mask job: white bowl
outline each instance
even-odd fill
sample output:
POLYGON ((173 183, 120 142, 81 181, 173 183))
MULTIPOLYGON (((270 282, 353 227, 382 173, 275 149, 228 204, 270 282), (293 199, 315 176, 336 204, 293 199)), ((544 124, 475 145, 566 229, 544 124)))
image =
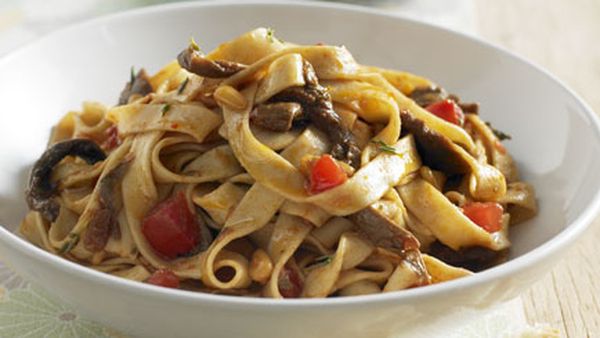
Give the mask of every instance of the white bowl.
POLYGON ((3 120, 0 126, 0 220, 0 256, 18 271, 73 305, 88 317, 126 332, 145 336, 268 337, 345 336, 385 336, 401 331, 411 323, 426 324, 464 307, 487 307, 515 296, 545 274, 585 230, 599 208, 600 166, 600 131, 597 117, 583 101, 553 77, 534 65, 499 48, 477 39, 418 22, 356 7, 310 3, 253 3, 225 4, 221 3, 184 3, 142 9, 98 19, 54 33, 0 60, 0 104, 3 120), (536 187, 541 211, 533 220, 514 228, 510 261, 471 277, 428 287, 378 295, 330 299, 284 300, 240 298, 172 290, 128 281, 94 271, 52 255, 28 243, 13 233, 25 211, 23 190, 30 166, 44 149, 50 128, 66 110, 77 108, 85 98, 115 103, 132 65, 155 71, 175 57, 193 34, 206 50, 257 26, 271 26, 285 40, 303 43, 323 42, 346 45, 359 62, 407 70, 427 76, 465 99, 480 101, 484 118, 514 137, 506 146, 517 160, 524 178, 536 187))

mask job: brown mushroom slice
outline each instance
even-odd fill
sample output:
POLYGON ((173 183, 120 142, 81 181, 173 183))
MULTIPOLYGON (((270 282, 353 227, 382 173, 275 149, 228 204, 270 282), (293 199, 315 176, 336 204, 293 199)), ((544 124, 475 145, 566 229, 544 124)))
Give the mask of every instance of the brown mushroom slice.
POLYGON ((465 114, 469 114, 478 115, 479 111, 479 104, 476 102, 457 102, 458 105, 465 114))
POLYGON ((276 103, 261 104, 255 107, 250 116, 250 121, 255 125, 271 131, 279 131, 281 132, 290 130, 294 120, 302 115, 302 107, 299 103, 291 102, 278 102, 276 103))
POLYGON ((447 99, 451 99, 462 109, 464 113, 478 114, 479 108, 479 104, 474 102, 460 102, 459 97, 453 94, 448 94, 443 88, 435 86, 431 86, 427 87, 423 87, 415 88, 408 96, 413 100, 420 106, 424 108, 434 103, 447 99))
POLYGON ((26 200, 30 209, 40 212, 44 218, 50 221, 54 221, 58 216, 60 205, 53 198, 56 193, 56 185, 51 182, 50 179, 53 169, 62 159, 68 156, 76 156, 81 158, 91 165, 106 158, 104 151, 93 141, 86 139, 69 139, 55 144, 46 150, 34 165, 31 172, 29 182, 26 191, 26 200))
POLYGON ((461 109, 465 114, 472 114, 477 115, 479 111, 479 104, 476 102, 461 102, 460 97, 454 94, 449 94, 447 98, 455 102, 461 109))
POLYGON ((210 60, 192 46, 185 49, 178 55, 177 59, 181 67, 193 73, 203 77, 212 78, 224 78, 232 75, 245 68, 246 66, 238 63, 224 60, 210 60))
POLYGON ((360 233, 370 240, 377 246, 385 248, 393 251, 400 252, 411 250, 418 249, 420 245, 417 239, 411 233, 394 222, 373 206, 369 206, 356 213, 349 216, 352 221, 356 224, 360 233))
POLYGON ((408 132, 414 135, 417 147, 424 163, 428 166, 434 169, 440 170, 448 174, 468 174, 469 191, 472 197, 478 200, 485 201, 495 201, 502 197, 506 192, 506 180, 503 174, 496 168, 486 163, 482 163, 473 158, 469 153, 446 137, 428 128, 424 122, 414 117, 406 111, 401 112, 402 125, 408 132))
POLYGON ((116 238, 120 237, 120 229, 117 223, 118 201, 115 197, 117 188, 122 178, 127 171, 132 160, 127 160, 122 162, 101 178, 98 184, 98 191, 97 208, 92 215, 83 237, 83 243, 86 249, 92 252, 98 252, 104 249, 111 235, 116 238))
POLYGON ((469 172, 470 168, 469 163, 455 149, 451 140, 443 135, 431 129, 421 120, 416 118, 406 111, 400 111, 401 119, 403 128, 415 137, 416 144, 424 164, 431 168, 442 171, 449 174, 464 174, 469 172))
POLYGON ((320 130, 329 135, 333 145, 331 151, 331 155, 337 159, 346 162, 356 169, 359 167, 361 150, 357 145, 353 135, 348 129, 343 126, 340 116, 334 110, 330 95, 325 88, 318 83, 318 79, 312 66, 308 62, 304 62, 304 72, 306 84, 304 87, 295 87, 289 88, 275 95, 271 100, 273 102, 296 102, 300 104, 307 118, 320 130))
POLYGON ((416 88, 410 93, 409 97, 417 103, 420 107, 426 107, 436 102, 444 100, 449 97, 444 89, 440 87, 434 86, 429 87, 424 87, 416 88))
POLYGON ((141 69, 137 74, 138 75, 133 76, 133 69, 132 72, 132 76, 131 80, 127 83, 125 87, 122 91, 119 98, 118 105, 124 105, 128 103, 132 97, 142 97, 154 91, 150 83, 150 79, 146 73, 145 69, 141 69))
POLYGON ((348 216, 356 225, 357 231, 376 245, 376 246, 390 251, 400 256, 408 264, 407 266, 414 274, 417 286, 430 284, 429 276, 419 250, 420 244, 416 237, 386 216, 373 206, 369 206, 356 213, 348 216))
POLYGON ((476 246, 464 248, 458 250, 454 250, 439 241, 436 241, 429 246, 428 253, 447 264, 457 267, 465 268, 469 270, 477 272, 501 263, 507 259, 508 249, 497 251, 481 246, 476 246))

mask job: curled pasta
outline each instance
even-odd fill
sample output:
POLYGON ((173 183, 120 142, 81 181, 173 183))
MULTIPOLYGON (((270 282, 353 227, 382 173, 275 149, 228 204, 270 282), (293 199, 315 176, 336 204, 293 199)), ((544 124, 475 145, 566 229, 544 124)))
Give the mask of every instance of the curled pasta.
POLYGON ((48 148, 34 166, 27 190, 28 211, 19 230, 30 242, 52 253, 115 276, 161 285, 224 294, 281 298, 346 296, 398 291, 465 277, 479 270, 502 261, 510 245, 510 226, 533 217, 538 212, 534 186, 520 180, 514 160, 500 141, 507 136, 491 128, 470 106, 431 81, 412 73, 359 64, 345 46, 299 45, 279 40, 270 29, 258 28, 222 44, 205 55, 193 41, 171 62, 151 76, 144 70, 132 73, 115 107, 86 101, 80 111, 69 112, 53 127, 48 148), (450 105, 458 118, 450 119, 430 108, 431 103, 450 105))

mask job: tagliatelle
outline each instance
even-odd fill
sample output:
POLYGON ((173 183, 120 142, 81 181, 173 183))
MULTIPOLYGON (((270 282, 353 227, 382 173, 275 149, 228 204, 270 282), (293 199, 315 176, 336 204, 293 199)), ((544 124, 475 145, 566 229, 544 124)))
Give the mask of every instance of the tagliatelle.
POLYGON ((449 96, 432 81, 411 73, 360 65, 344 46, 297 45, 279 40, 270 29, 259 28, 221 45, 205 56, 194 42, 154 75, 133 71, 115 107, 108 107, 96 102, 85 102, 81 112, 69 112, 54 126, 48 149, 34 165, 26 195, 31 211, 24 217, 20 230, 25 238, 48 251, 106 273, 133 280, 194 291, 279 298, 347 296, 395 291, 442 282, 472 274, 465 267, 480 270, 502 261, 509 246, 509 227, 536 215, 537 207, 533 186, 519 180, 516 166, 493 129, 471 111, 463 112, 457 96, 449 96))
POLYGON ((422 179, 415 179, 414 181, 399 188, 400 194, 408 210, 419 219, 420 222, 427 225, 435 237, 436 237, 443 243, 457 250, 463 247, 478 245, 488 247, 493 246, 493 240, 491 235, 471 221, 441 193, 431 185, 422 179))
MULTIPOLYGON (((371 162, 361 169, 345 183, 324 193, 312 196, 308 194, 305 188, 305 178, 299 170, 281 156, 257 140, 250 130, 250 107, 243 112, 233 111, 225 107, 224 112, 225 123, 227 127, 228 140, 237 157, 245 168, 256 180, 285 197, 293 201, 317 204, 326 211, 334 215, 347 215, 363 208, 378 200, 389 188, 397 184, 403 177, 417 169, 420 165, 412 139, 403 139, 394 145, 399 155, 382 153, 371 162)), ((249 89, 245 94, 249 99, 254 93, 249 89)))
POLYGON ((193 136, 198 141, 203 141, 205 137, 221 123, 220 117, 215 113, 200 105, 188 104, 131 104, 110 109, 107 114, 107 119, 117 124, 119 128, 119 132, 125 135, 156 130, 179 132, 193 136))

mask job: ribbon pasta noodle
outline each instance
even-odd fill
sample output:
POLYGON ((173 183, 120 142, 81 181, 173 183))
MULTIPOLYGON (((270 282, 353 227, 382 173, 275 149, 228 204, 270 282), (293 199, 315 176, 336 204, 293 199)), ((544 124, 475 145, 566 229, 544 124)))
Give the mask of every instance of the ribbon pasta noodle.
POLYGON ((80 112, 68 112, 53 128, 47 150, 34 165, 25 196, 30 209, 20 227, 21 234, 32 243, 55 254, 106 273, 133 280, 201 292, 281 298, 346 296, 396 291, 460 278, 502 262, 510 246, 509 227, 535 216, 537 207, 533 186, 520 180, 516 165, 501 141, 507 136, 485 124, 476 104, 462 102, 428 79, 409 73, 358 64, 345 47, 324 45, 298 45, 278 40, 270 29, 258 28, 223 44, 205 56, 194 42, 152 77, 145 70, 133 71, 115 106, 87 101, 80 112))

